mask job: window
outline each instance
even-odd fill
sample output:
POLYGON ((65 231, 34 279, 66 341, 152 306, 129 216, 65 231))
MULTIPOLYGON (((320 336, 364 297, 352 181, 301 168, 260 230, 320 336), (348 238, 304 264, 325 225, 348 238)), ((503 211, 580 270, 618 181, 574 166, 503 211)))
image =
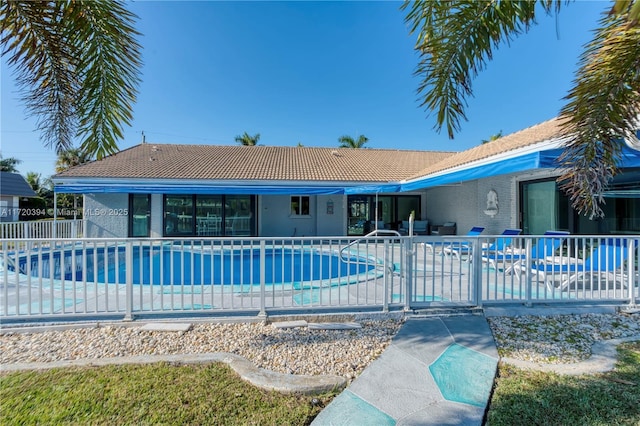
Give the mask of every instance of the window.
POLYGON ((193 196, 189 195, 166 195, 164 202, 164 232, 166 236, 170 236, 193 235, 193 196))
POLYGON ((223 195, 198 195, 196 198, 196 234, 199 236, 218 236, 223 235, 224 231, 223 212, 223 208, 224 204, 223 199, 223 195))
POLYGON ((129 212, 131 212, 129 218, 129 235, 132 237, 148 237, 150 234, 150 194, 130 194, 129 205, 129 212))
POLYGON ((378 197, 365 195, 349 195, 347 203, 347 214, 348 220, 347 235, 363 235, 374 229, 376 220, 384 224, 384 228, 396 230, 398 229, 403 220, 408 220, 409 215, 414 212, 416 218, 420 218, 420 196, 416 195, 402 195, 396 196, 387 195, 378 197))
POLYGON ((250 195, 164 195, 164 236, 248 236, 255 235, 254 202, 254 196, 250 195))
POLYGON ((310 196, 292 196, 291 199, 290 210, 292 216, 306 216, 310 215, 310 196))

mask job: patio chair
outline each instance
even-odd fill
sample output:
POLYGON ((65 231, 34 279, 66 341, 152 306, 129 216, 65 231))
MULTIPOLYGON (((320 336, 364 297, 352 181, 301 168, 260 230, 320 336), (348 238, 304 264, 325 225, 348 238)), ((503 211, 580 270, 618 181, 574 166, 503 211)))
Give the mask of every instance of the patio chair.
POLYGON ((546 231, 544 234, 545 237, 538 238, 537 243, 532 247, 530 255, 522 250, 510 248, 505 251, 496 251, 483 255, 482 261, 488 263, 490 267, 496 268, 497 264, 510 264, 505 269, 505 274, 509 274, 515 272, 518 276, 522 269, 527 258, 534 262, 554 255, 555 252, 560 246, 565 239, 561 237, 550 238, 547 236, 566 236, 570 232, 562 231, 546 231))
POLYGON ((375 224, 375 229, 379 229, 381 230, 386 229, 386 226, 384 221, 376 221, 375 224))
MULTIPOLYGON (((415 220, 413 224, 413 235, 428 235, 429 222, 428 220, 415 220)), ((408 220, 402 220, 400 225, 397 231, 402 235, 408 235, 410 226, 408 220)))
POLYGON ((598 246, 590 250, 584 260, 578 258, 560 257, 558 262, 554 262, 548 259, 534 264, 531 271, 545 282, 549 290, 557 289, 561 291, 568 290, 572 284, 578 285, 578 283, 590 284, 614 281, 614 285, 619 281, 622 287, 626 287, 626 278, 622 269, 628 256, 627 238, 608 238, 601 241, 598 246))
POLYGON ((428 227, 429 221, 427 220, 418 220, 414 221, 413 231, 414 235, 428 235, 428 227))
MULTIPOLYGON (((439 241, 434 241, 432 242, 427 242, 422 244, 423 249, 427 250, 434 251, 434 247, 438 246, 442 248, 445 244, 450 246, 451 242, 439 241)), ((484 231, 485 227, 472 227, 465 236, 478 236, 484 231)))
MULTIPOLYGON (((519 235, 523 231, 520 229, 505 229, 500 236, 492 243, 482 247, 483 253, 489 254, 504 251, 511 246, 512 238, 510 237, 519 235)), ((460 259, 462 255, 467 255, 469 259, 471 259, 472 245, 466 242, 458 244, 453 244, 443 247, 443 253, 447 255, 452 255, 459 259, 460 259)))
POLYGON ((400 225, 398 229, 398 232, 402 235, 408 235, 409 231, 409 221, 407 220, 402 220, 400 225))
POLYGON ((456 233, 456 222, 447 222, 443 224, 444 225, 434 227, 436 229, 432 231, 432 235, 455 235, 456 233))

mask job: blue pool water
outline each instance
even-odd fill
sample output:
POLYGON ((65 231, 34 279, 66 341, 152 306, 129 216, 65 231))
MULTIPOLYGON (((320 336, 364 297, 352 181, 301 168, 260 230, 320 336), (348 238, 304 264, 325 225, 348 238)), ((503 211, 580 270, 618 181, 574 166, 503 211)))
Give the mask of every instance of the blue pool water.
MULTIPOLYGON (((193 284, 222 285, 260 284, 261 261, 259 248, 211 250, 171 248, 167 246, 142 247, 134 246, 133 251, 133 284, 189 285, 193 284)), ((98 247, 89 249, 71 249, 19 257, 18 262, 21 273, 49 278, 81 281, 125 284, 127 272, 124 247, 98 247)), ((375 267, 361 258, 350 257, 344 261, 338 255, 311 249, 279 249, 273 250, 267 248, 264 261, 266 284, 295 283, 333 279, 363 274, 375 267)))

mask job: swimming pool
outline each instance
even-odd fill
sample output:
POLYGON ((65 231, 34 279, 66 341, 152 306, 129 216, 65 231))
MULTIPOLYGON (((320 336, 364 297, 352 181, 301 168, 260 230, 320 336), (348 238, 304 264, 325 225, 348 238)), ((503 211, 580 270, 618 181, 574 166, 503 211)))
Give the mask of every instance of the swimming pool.
MULTIPOLYGON (((266 247, 264 251, 264 261, 259 247, 239 248, 228 248, 209 246, 177 246, 167 244, 152 246, 133 246, 131 256, 133 284, 152 285, 255 285, 261 283, 261 268, 264 262, 264 282, 268 285, 288 283, 299 287, 303 283, 353 281, 375 269, 375 263, 362 256, 350 255, 341 257, 337 252, 311 248, 266 247)), ((17 263, 21 273, 35 277, 104 283, 109 284, 126 283, 127 271, 126 250, 124 246, 96 246, 81 248, 47 251, 18 256, 17 263)), ((11 263, 8 269, 13 270, 11 263)))

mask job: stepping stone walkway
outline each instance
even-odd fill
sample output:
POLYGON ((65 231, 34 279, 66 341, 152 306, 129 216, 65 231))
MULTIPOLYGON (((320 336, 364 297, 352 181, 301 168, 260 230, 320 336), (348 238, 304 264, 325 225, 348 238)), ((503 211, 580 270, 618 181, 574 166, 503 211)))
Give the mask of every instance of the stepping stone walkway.
POLYGON ((177 332, 183 332, 183 333, 188 331, 192 329, 192 324, 188 323, 163 323, 159 322, 157 323, 148 323, 141 327, 140 326, 140 330, 149 331, 154 331, 177 332))
POLYGON ((344 330, 361 329, 362 325, 356 322, 335 322, 313 323, 309 323, 304 320, 299 320, 295 321, 291 321, 277 322, 272 323, 272 327, 279 329, 297 328, 301 328, 306 327, 311 330, 344 330))

